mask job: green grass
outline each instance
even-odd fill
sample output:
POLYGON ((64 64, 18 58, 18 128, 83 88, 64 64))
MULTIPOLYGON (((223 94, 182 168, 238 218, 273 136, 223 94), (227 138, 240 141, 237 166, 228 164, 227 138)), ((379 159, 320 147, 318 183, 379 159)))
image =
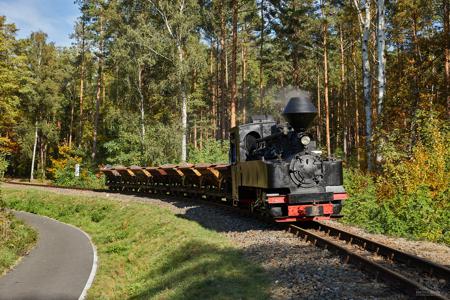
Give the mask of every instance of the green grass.
POLYGON ((64 222, 72 224, 84 230, 91 236, 99 254, 99 266, 94 283, 88 294, 89 299, 249 299, 266 299, 270 288, 268 276, 261 267, 246 260, 241 251, 237 249, 223 236, 202 227, 195 222, 177 217, 167 209, 137 202, 125 202, 98 197, 94 198, 62 195, 50 192, 29 189, 23 190, 7 187, 4 191, 6 205, 12 208, 48 216, 64 222))
POLYGON ((8 270, 16 263, 18 259, 26 254, 34 245, 37 239, 37 234, 35 230, 16 219, 13 215, 3 211, 0 211, 0 275, 4 274, 8 270))

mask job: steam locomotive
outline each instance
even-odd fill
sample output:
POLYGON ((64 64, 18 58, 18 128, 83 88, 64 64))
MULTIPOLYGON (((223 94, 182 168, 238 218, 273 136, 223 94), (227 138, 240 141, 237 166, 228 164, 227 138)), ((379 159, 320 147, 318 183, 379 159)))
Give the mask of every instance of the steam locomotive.
POLYGON ((195 164, 165 165, 157 167, 108 167, 101 170, 106 176, 106 183, 112 191, 130 191, 144 193, 158 193, 208 198, 223 201, 235 206, 246 208, 256 213, 269 215, 277 222, 293 222, 339 218, 343 202, 347 197, 343 184, 342 161, 334 158, 324 158, 316 147, 316 143, 313 138, 307 131, 317 114, 316 108, 306 96, 298 96, 290 99, 283 112, 283 116, 288 123, 277 124, 271 116, 253 116, 251 122, 230 129, 230 164, 195 164))

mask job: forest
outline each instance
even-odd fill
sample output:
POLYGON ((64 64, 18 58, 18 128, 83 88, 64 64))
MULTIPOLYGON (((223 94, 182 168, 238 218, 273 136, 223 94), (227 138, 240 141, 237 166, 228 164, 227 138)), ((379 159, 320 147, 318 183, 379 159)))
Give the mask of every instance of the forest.
POLYGON ((346 1, 306 0, 215 0, 140 1, 136 0, 76 0, 81 15, 74 25, 72 47, 58 47, 48 41, 45 32, 35 31, 26 39, 16 38, 17 27, 0 15, 0 175, 65 182, 73 180, 74 163, 81 164, 82 176, 94 182, 99 167, 105 165, 153 165, 184 162, 228 162, 228 129, 246 122, 253 114, 271 114, 282 122, 281 111, 291 94, 308 92, 320 113, 311 129, 325 155, 343 158, 346 166, 346 187, 352 196, 346 211, 359 211, 348 218, 349 222, 362 224, 376 231, 450 242, 450 206, 449 202, 450 138, 448 119, 450 111, 450 61, 449 4, 447 0, 350 0, 346 1))

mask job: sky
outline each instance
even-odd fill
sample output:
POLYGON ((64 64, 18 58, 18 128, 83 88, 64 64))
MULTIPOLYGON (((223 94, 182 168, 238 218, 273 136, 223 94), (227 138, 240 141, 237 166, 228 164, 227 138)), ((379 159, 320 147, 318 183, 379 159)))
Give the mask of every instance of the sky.
POLYGON ((78 6, 74 4, 74 0, 0 0, 0 15, 5 15, 8 23, 15 23, 18 29, 17 38, 24 38, 29 36, 31 32, 41 30, 48 34, 48 41, 53 42, 58 46, 70 46, 72 41, 69 36, 73 31, 74 23, 79 14, 78 6))

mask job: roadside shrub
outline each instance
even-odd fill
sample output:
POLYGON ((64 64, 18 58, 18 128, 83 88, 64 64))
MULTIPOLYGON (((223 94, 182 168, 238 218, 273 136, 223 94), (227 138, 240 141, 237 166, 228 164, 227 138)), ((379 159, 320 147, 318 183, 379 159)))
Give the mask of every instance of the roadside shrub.
POLYGON ((397 131, 387 134, 380 150, 383 159, 381 172, 376 177, 353 170, 345 170, 345 184, 350 196, 344 209, 346 215, 343 221, 361 226, 370 231, 440 242, 450 244, 450 137, 448 125, 439 122, 434 113, 420 111, 418 115, 418 126, 417 143, 413 148, 410 155, 401 146, 400 138, 406 139, 397 131))
POLYGON ((83 166, 81 157, 77 156, 76 152, 64 144, 58 148, 58 158, 55 159, 51 159, 52 163, 52 167, 48 169, 53 179, 53 183, 57 185, 64 186, 88 188, 104 188, 104 176, 99 174, 97 175, 87 168, 88 167, 83 166), (75 176, 75 165, 80 164, 80 172, 79 176, 75 176))
POLYGON ((376 197, 376 186, 373 178, 356 169, 346 169, 344 172, 344 178, 345 188, 350 198, 345 203, 343 209, 344 219, 341 219, 346 223, 362 225, 365 228, 373 232, 382 232, 382 228, 379 223, 377 215, 380 213, 380 207, 376 197))

